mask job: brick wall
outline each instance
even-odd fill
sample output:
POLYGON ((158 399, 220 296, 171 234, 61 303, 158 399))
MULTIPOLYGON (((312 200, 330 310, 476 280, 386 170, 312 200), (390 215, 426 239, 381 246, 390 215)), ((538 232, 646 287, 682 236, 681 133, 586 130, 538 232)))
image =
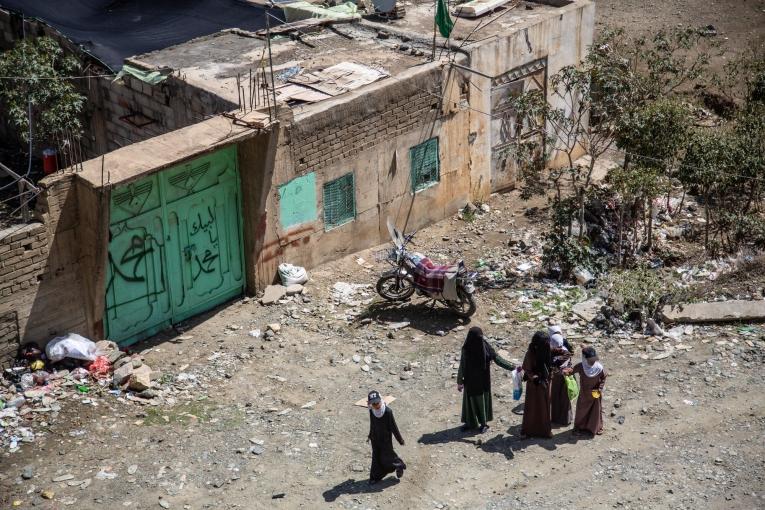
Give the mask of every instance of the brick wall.
POLYGON ((354 157, 361 152, 402 134, 410 132, 428 121, 432 122, 432 112, 439 107, 442 77, 440 71, 436 70, 398 83, 382 92, 366 94, 351 100, 339 107, 329 109, 322 107, 314 114, 297 120, 290 130, 294 164, 297 172, 321 170, 344 159, 354 157))
MULTIPOLYGON (((173 76, 156 85, 149 84, 130 76, 125 76, 118 81, 102 80, 100 101, 103 119, 107 151, 156 136, 202 121, 206 116, 235 109, 236 105, 195 87, 173 76)), ((93 157, 101 154, 92 153, 93 157)))
POLYGON ((13 311, 0 314, 0 367, 7 360, 11 360, 16 354, 18 347, 19 336, 17 314, 13 311))
POLYGON ((0 366, 12 359, 18 348, 21 337, 18 320, 20 304, 23 300, 23 296, 29 294, 37 284, 48 253, 48 232, 46 226, 40 222, 15 226, 0 231, 0 366))
POLYGON ((21 343, 35 342, 42 346, 54 336, 71 332, 87 334, 84 295, 79 260, 79 246, 76 234, 78 219, 76 188, 73 184, 74 174, 60 174, 44 179, 40 184, 42 191, 38 198, 36 209, 37 222, 13 226, 0 232, 0 364, 7 363, 21 343))
POLYGON ((28 289, 35 284, 43 266, 48 254, 48 231, 43 223, 32 223, 24 225, 13 227, 0 231, 0 298, 8 298, 14 293, 28 289))

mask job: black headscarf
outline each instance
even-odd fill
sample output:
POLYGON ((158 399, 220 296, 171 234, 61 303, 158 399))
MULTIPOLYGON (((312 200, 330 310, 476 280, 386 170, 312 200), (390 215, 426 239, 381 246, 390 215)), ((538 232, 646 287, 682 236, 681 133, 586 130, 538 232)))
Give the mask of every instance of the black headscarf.
POLYGON ((494 350, 485 340, 481 328, 477 327, 471 327, 462 348, 462 354, 464 358, 463 375, 466 391, 469 396, 480 395, 490 390, 490 363, 495 358, 496 354, 494 350))
POLYGON ((549 335, 542 331, 537 331, 533 336, 529 348, 534 364, 534 370, 539 374, 540 382, 545 382, 549 380, 552 363, 552 357, 549 344, 549 335))

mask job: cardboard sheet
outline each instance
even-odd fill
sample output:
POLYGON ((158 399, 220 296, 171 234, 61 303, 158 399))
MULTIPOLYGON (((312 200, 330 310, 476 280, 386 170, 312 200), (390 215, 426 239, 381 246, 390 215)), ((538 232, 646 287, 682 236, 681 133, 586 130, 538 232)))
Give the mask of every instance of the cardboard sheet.
MULTIPOLYGON (((354 403, 354 406, 358 406, 360 407, 367 408, 368 407, 367 402, 367 398, 362 398, 362 399, 354 403)), ((392 396, 388 395, 383 397, 383 401, 388 405, 391 403, 396 400, 396 398, 392 396)))

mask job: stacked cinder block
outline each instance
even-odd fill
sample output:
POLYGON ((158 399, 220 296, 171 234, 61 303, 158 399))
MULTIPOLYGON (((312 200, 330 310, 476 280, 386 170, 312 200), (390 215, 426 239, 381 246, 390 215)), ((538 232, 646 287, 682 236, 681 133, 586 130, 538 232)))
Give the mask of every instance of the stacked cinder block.
POLYGON ((101 82, 104 123, 109 150, 114 150, 122 146, 141 141, 199 122, 207 116, 236 109, 237 105, 222 99, 172 76, 157 85, 146 83, 132 76, 127 75, 116 81, 106 80, 101 82), (124 117, 138 113, 145 117, 136 118, 139 122, 153 120, 144 126, 136 126, 127 121, 124 117))
POLYGON ((369 88, 361 95, 333 108, 329 105, 306 118, 297 119, 291 131, 294 158, 298 172, 320 170, 393 138, 412 131, 432 120, 439 112, 441 75, 435 71, 424 76, 402 82, 381 82, 377 89, 369 88))

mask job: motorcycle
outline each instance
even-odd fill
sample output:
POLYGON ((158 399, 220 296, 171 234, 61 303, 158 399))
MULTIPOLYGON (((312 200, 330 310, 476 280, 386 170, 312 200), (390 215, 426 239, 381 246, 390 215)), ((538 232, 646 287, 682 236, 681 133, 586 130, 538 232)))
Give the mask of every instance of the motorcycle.
POLYGON ((415 278, 418 260, 422 259, 421 255, 409 251, 405 248, 411 242, 417 231, 403 235, 388 220, 388 229, 394 247, 377 253, 377 260, 389 263, 393 268, 382 273, 376 284, 376 289, 379 295, 389 301, 406 301, 416 292, 421 295, 443 304, 460 317, 468 318, 476 312, 476 305, 473 296, 475 289, 475 283, 478 273, 468 271, 461 259, 457 264, 456 285, 457 300, 445 299, 440 293, 436 294, 422 287, 415 278))

